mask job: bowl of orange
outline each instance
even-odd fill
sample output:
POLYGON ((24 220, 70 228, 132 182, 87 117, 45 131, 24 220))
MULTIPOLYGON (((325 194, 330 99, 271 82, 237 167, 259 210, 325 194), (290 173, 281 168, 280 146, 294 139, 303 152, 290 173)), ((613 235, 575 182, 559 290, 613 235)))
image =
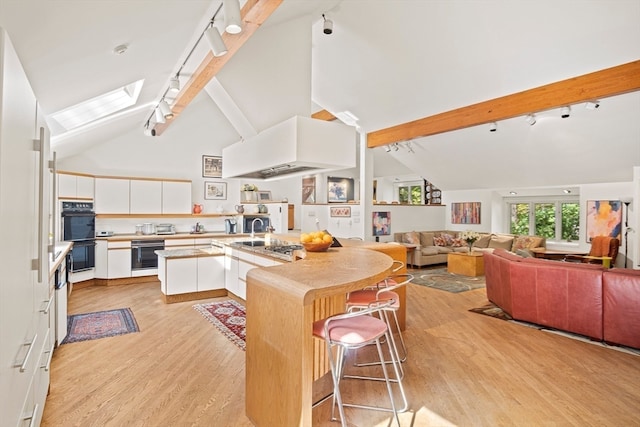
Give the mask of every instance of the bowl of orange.
POLYGON ((317 231, 315 232, 302 233, 300 236, 300 241, 306 251, 311 252, 323 252, 328 250, 331 245, 333 241, 333 237, 328 233, 324 231, 317 231))

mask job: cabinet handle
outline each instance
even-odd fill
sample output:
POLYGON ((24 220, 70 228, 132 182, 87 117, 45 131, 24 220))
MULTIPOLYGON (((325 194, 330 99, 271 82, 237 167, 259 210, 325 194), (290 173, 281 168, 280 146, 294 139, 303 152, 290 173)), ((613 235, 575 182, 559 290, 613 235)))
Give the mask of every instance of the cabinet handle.
POLYGON ((45 314, 45 315, 49 313, 53 300, 52 298, 47 301, 43 301, 48 304, 47 305, 46 308, 40 310, 41 313, 45 314))
POLYGON ((52 348, 44 353, 49 355, 48 356, 47 361, 45 365, 41 366, 45 371, 49 371, 52 359, 53 353, 53 345, 52 348))
POLYGON ((25 356, 22 362, 23 363, 17 363, 13 365, 14 368, 18 367, 20 368, 19 370, 21 373, 25 371, 28 360, 32 352, 35 343, 37 338, 37 334, 35 334, 33 338, 30 342, 22 344, 24 345, 22 346, 27 346, 29 347, 25 356))
POLYGON ((38 245, 37 243, 38 254, 37 258, 32 260, 32 270, 37 270, 38 274, 38 283, 42 283, 43 271, 43 263, 41 259, 43 248, 43 229, 44 225, 43 220, 44 196, 44 175, 45 161, 44 157, 45 145, 45 132, 44 127, 40 127, 40 134, 39 139, 33 139, 34 151, 38 151, 39 155, 39 159, 38 178, 39 182, 38 201, 38 245))
POLYGON ((30 420, 29 427, 31 427, 35 426, 35 422, 36 422, 39 405, 36 403, 31 414, 32 415, 27 416, 22 418, 22 420, 30 420))

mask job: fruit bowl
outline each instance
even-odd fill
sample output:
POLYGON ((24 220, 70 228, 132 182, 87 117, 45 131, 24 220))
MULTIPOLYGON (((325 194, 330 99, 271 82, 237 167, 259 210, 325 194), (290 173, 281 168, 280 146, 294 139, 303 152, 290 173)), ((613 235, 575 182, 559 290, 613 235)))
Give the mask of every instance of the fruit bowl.
POLYGON ((302 244, 306 251, 311 252, 322 252, 327 251, 327 249, 331 246, 332 242, 312 243, 314 242, 304 242, 300 244, 302 244))

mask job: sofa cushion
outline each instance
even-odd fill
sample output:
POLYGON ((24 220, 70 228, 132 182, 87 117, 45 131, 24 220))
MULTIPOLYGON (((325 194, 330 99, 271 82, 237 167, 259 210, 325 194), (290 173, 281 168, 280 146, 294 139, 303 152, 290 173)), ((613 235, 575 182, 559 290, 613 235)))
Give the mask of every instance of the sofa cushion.
POLYGON ((421 252, 422 255, 427 256, 436 255, 440 252, 438 252, 438 247, 434 246, 429 246, 425 247, 422 247, 421 252))
POLYGON ((524 258, 528 258, 533 256, 533 253, 528 249, 518 249, 514 252, 518 255, 524 258))
POLYGON ((454 238, 451 245, 453 247, 466 247, 468 246, 466 242, 461 238, 454 238))
POLYGON ((488 247, 491 248, 499 248, 509 250, 512 248, 514 238, 512 237, 492 235, 489 242, 488 247))
POLYGON ((542 237, 532 236, 518 236, 514 238, 511 250, 514 252, 520 249, 529 249, 539 247, 542 241, 542 237))
POLYGON ((440 237, 444 238, 446 242, 447 243, 443 246, 452 246, 455 236, 451 234, 447 233, 441 233, 440 237))
POLYGON ((435 246, 434 241, 434 233, 430 232, 421 232, 420 235, 420 244, 423 246, 435 246))
POLYGON ((419 245, 420 243, 420 237, 418 232, 412 231, 414 232, 408 232, 404 233, 402 241, 402 243, 412 244, 419 245))
POLYGON ((487 248, 489 244, 491 237, 490 233, 489 235, 484 235, 474 242, 472 246, 476 248, 487 248))
POLYGON ((447 254, 453 252, 452 248, 450 247, 442 246, 438 246, 437 249, 439 254, 447 254))

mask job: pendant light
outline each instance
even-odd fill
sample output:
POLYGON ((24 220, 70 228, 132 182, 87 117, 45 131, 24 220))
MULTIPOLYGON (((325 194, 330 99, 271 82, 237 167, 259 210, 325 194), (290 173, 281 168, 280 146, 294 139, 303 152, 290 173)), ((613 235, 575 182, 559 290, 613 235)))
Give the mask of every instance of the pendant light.
POLYGON ((225 28, 225 32, 232 34, 239 34, 242 30, 242 24, 240 7, 239 0, 225 0, 223 4, 224 8, 225 28))

